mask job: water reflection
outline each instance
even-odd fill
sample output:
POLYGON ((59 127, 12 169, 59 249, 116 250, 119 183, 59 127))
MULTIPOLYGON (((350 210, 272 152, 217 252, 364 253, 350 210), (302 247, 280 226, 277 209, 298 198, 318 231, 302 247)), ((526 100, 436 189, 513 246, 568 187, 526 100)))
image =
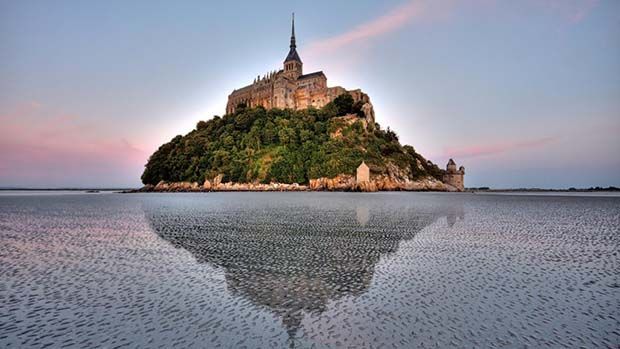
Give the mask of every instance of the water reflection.
POLYGON ((356 218, 359 225, 363 227, 367 224, 370 218, 369 208, 366 206, 357 205, 356 210, 356 218))
POLYGON ((464 218, 462 205, 445 205, 427 206, 423 204, 394 206, 380 196, 374 197, 336 196, 326 204, 324 199, 317 205, 302 196, 284 197, 285 204, 269 204, 272 196, 257 194, 229 195, 229 199, 220 202, 206 203, 202 206, 145 207, 145 213, 155 233, 176 247, 189 251, 199 263, 208 263, 223 270, 228 291, 272 312, 280 317, 292 344, 306 313, 322 313, 330 302, 348 296, 358 296, 369 288, 376 265, 382 256, 395 252, 402 240, 411 239, 422 229, 442 217, 448 217, 448 224, 453 225, 457 217, 464 218))

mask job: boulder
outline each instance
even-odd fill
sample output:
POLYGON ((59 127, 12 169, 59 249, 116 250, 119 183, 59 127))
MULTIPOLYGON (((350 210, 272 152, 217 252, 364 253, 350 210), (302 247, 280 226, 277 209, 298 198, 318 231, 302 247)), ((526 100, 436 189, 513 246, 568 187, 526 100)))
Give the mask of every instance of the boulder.
POLYGON ((224 175, 220 174, 213 178, 213 185, 214 187, 218 187, 220 185, 224 175))
POLYGON ((367 128, 369 131, 373 131, 375 126, 375 119, 374 108, 373 106, 369 101, 362 106, 361 110, 364 114, 366 119, 367 128))

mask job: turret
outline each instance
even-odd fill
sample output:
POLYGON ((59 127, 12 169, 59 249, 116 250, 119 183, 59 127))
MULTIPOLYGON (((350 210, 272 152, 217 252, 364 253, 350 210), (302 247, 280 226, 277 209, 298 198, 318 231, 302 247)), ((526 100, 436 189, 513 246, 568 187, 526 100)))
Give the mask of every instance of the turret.
POLYGON ((453 159, 450 159, 447 164, 446 168, 446 172, 444 174, 443 178, 443 182, 453 187, 459 191, 464 191, 464 179, 465 169, 462 165, 457 172, 457 166, 453 159))
POLYGON ((448 163, 446 167, 446 170, 451 173, 455 173, 456 171, 456 164, 453 159, 449 159, 448 163))
POLYGON ((295 80, 304 73, 302 69, 303 64, 296 50, 296 43, 294 21, 294 12, 292 18, 292 32, 290 42, 290 49, 288 54, 284 62, 284 75, 289 78, 295 80))

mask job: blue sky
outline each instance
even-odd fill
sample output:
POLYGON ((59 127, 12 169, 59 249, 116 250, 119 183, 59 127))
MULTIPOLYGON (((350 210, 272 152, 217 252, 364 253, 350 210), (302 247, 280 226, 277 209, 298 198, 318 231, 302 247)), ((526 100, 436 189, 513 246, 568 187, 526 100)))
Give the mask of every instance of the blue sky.
POLYGON ((250 82, 255 76, 279 68, 288 51, 291 12, 295 11, 298 48, 306 72, 324 70, 329 84, 362 89, 370 95, 380 124, 396 130, 401 140, 443 167, 450 156, 467 169, 466 186, 519 187, 620 186, 620 0, 541 0, 337 1, 204 2, 132 1, 85 2, 81 1, 0 1, 0 124, 0 186, 138 186, 142 167, 153 150, 176 135, 188 133, 198 121, 223 114, 228 93, 250 82))

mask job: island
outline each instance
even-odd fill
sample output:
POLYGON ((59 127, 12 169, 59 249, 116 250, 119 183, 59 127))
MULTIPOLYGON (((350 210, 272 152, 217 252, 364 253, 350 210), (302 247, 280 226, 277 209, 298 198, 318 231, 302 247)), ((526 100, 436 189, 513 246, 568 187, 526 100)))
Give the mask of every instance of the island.
POLYGON ((326 75, 321 71, 304 74, 302 61, 297 51, 293 17, 289 51, 283 63, 282 69, 259 76, 249 85, 235 90, 229 95, 225 115, 198 122, 195 129, 184 136, 179 135, 160 147, 150 157, 141 178, 144 186, 140 191, 299 191, 313 190, 366 191, 402 190, 413 191, 463 191, 465 168, 459 167, 451 158, 444 170, 425 158, 409 145, 401 145, 396 133, 389 128, 383 129, 375 120, 375 112, 369 96, 359 89, 349 90, 339 86, 328 87, 326 75))

